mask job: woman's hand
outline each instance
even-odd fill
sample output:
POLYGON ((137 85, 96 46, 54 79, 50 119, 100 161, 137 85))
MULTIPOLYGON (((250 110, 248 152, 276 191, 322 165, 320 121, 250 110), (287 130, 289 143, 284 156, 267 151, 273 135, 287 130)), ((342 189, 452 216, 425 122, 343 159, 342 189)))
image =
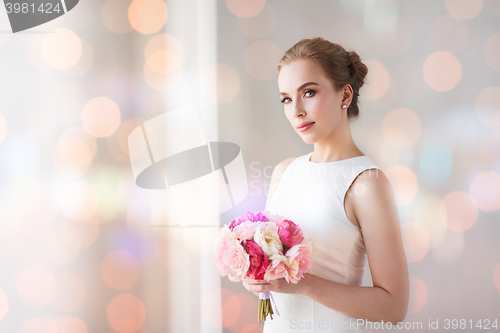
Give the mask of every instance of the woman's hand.
POLYGON ((263 280, 255 280, 251 278, 247 277, 243 277, 243 284, 246 289, 251 292, 258 296, 259 292, 272 291, 281 293, 292 294, 303 294, 308 282, 305 278, 312 275, 305 273, 303 278, 299 280, 297 284, 287 282, 285 278, 274 280, 269 281, 263 280))

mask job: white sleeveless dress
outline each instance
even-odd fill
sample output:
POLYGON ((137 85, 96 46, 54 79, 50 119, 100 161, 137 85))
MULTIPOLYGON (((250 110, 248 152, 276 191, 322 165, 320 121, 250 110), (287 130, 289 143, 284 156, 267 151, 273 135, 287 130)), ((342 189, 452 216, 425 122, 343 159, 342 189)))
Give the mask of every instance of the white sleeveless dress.
MULTIPOLYGON (((289 219, 298 224, 306 235, 311 239, 313 246, 312 256, 314 261, 307 272, 338 283, 361 286, 366 260, 366 251, 361 230, 350 222, 344 210, 344 198, 349 187, 361 172, 368 169, 378 169, 379 172, 383 172, 368 156, 360 156, 338 161, 323 163, 310 162, 312 152, 297 158, 290 163, 283 174, 270 202, 266 209, 289 219)), ((333 332, 337 333, 372 332, 373 322, 361 322, 355 318, 329 308, 304 295, 288 294, 272 292, 280 317, 276 314, 265 321, 263 333, 306 332, 333 332)), ((360 193, 362 189, 354 186, 354 190, 360 193)))

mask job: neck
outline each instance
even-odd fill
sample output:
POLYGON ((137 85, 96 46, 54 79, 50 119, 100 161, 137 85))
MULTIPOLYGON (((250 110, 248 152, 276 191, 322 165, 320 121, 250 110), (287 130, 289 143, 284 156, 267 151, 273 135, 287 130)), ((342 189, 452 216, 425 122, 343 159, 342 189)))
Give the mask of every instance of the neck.
POLYGON ((337 127, 333 129, 331 133, 320 140, 314 143, 314 151, 311 157, 311 161, 317 163, 323 163, 336 161, 364 155, 356 145, 352 137, 348 120, 345 116, 337 127))

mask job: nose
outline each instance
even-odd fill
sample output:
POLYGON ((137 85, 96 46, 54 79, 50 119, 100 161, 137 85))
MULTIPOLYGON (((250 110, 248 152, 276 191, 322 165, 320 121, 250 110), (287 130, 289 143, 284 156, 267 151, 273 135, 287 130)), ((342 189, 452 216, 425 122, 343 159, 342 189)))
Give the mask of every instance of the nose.
POLYGON ((294 117, 301 118, 299 117, 304 117, 305 113, 304 106, 300 98, 294 101, 292 105, 292 109, 294 117))

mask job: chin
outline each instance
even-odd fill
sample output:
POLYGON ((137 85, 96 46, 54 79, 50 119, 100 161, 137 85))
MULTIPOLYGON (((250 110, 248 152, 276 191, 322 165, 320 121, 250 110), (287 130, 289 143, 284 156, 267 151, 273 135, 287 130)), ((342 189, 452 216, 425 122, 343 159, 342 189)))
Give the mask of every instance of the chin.
POLYGON ((317 140, 316 138, 309 136, 304 136, 306 137, 302 137, 303 141, 307 144, 314 144, 317 140))

